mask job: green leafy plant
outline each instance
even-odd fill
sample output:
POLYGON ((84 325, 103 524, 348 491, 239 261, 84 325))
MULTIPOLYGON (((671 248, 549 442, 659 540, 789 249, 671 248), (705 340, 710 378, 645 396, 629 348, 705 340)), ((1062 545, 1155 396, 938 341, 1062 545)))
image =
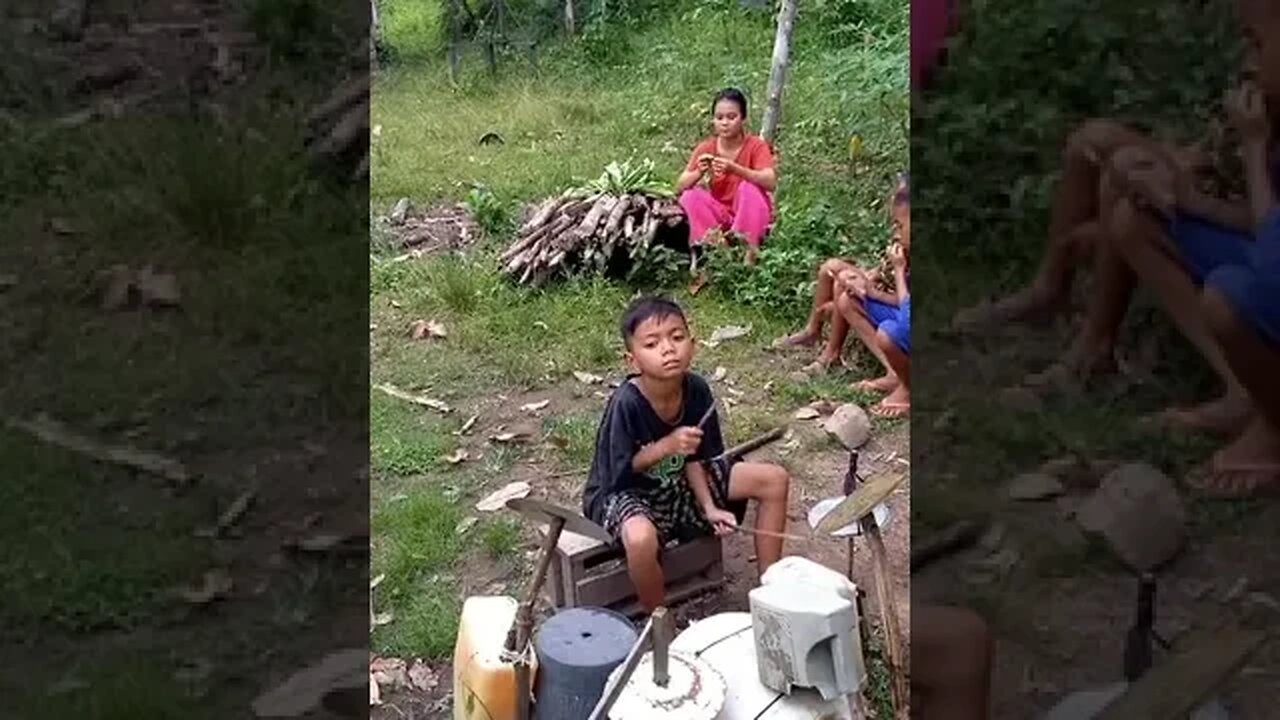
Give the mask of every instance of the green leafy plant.
POLYGON ((468 194, 464 204, 476 222, 489 237, 498 237, 508 231, 511 223, 511 214, 506 204, 487 188, 483 186, 475 186, 468 194))

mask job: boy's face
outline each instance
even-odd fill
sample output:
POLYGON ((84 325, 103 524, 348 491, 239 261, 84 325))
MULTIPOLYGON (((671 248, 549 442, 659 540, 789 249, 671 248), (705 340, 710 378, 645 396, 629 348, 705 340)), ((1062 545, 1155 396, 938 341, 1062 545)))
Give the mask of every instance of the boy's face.
POLYGON ((1271 103, 1280 100, 1280 5, 1272 0, 1245 1, 1241 10, 1242 28, 1246 50, 1245 73, 1251 75, 1271 103))
POLYGON ((694 356, 694 344, 686 322, 677 315, 652 317, 642 322, 636 329, 630 340, 627 355, 628 363, 644 376, 664 380, 682 377, 687 371, 694 356))
POLYGON ((903 250, 909 252, 910 248, 910 208, 908 203, 898 203, 893 209, 892 215, 893 231, 893 240, 902 246, 903 250))

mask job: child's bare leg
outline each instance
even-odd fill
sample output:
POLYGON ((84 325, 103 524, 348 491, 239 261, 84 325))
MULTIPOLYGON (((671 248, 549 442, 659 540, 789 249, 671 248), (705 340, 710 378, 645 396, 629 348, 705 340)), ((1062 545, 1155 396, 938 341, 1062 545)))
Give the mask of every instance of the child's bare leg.
POLYGON ((884 398, 877 407, 872 408, 872 413, 881 417, 899 417, 908 413, 910 406, 910 367, 909 356, 898 346, 890 335, 883 328, 877 331, 875 338, 878 348, 887 361, 892 373, 898 381, 897 386, 884 398))
POLYGON ((620 533, 626 554, 629 575, 637 592, 638 599, 647 612, 652 612, 665 601, 665 580, 659 558, 659 534, 653 523, 646 517, 636 515, 624 520, 620 533))
POLYGON ((1274 382, 1275 368, 1280 367, 1280 348, 1263 341, 1250 325, 1242 320, 1226 296, 1210 284, 1202 293, 1202 306, 1211 331, 1220 344, 1236 376, 1250 395, 1257 412, 1244 431, 1231 443, 1216 453, 1211 464, 1209 477, 1200 481, 1201 488, 1221 494, 1248 494, 1268 485, 1273 489, 1280 483, 1280 386, 1274 382))
POLYGON ((960 327, 1027 320, 1042 316, 1054 310, 1067 299, 1078 267, 1093 251, 1104 228, 1099 222, 1102 163, 1115 149, 1127 145, 1154 145, 1150 138, 1112 120, 1096 119, 1082 124, 1069 138, 1063 151, 1062 178, 1055 193, 1045 254, 1035 276, 1029 285, 989 305, 981 305, 961 311, 955 318, 955 324, 960 327))
POLYGON ((1113 213, 1121 201, 1127 198, 1115 183, 1104 177, 1099 189, 1102 210, 1101 223, 1107 232, 1100 233, 1093 249, 1093 269, 1095 281, 1095 291, 1087 306, 1084 327, 1064 357, 1045 371, 1028 376, 1026 382, 1033 386, 1043 386, 1061 382, 1082 381, 1094 375, 1110 372, 1115 366, 1115 349, 1120 329, 1129 308, 1137 279, 1122 255, 1115 249, 1113 238, 1109 233, 1113 213))
MULTIPOLYGON (((731 500, 753 500, 757 503, 755 528, 770 533, 785 533, 787 507, 790 479, 788 472, 780 466, 765 463, 739 462, 731 468, 728 493, 731 500)), ((754 542, 759 570, 761 574, 782 557, 783 538, 756 533, 754 542)))
POLYGON ((991 674, 994 646, 987 624, 973 612, 956 608, 929 606, 914 608, 912 614, 912 666, 911 681, 913 698, 919 698, 920 716, 923 720, 987 720, 989 713, 991 674))
POLYGON ((875 341, 876 329, 868 316, 862 301, 846 294, 837 298, 836 307, 838 313, 847 323, 849 327, 861 341, 873 354, 885 369, 887 375, 892 374, 892 370, 887 360, 875 341))
POLYGON ((1158 297, 1183 335, 1191 342, 1219 375, 1226 387, 1223 397, 1189 409, 1176 409, 1167 415, 1169 419, 1197 429, 1227 431, 1238 430, 1247 420, 1252 408, 1248 395, 1235 376, 1218 342, 1213 336, 1203 311, 1200 291, 1176 258, 1176 251, 1161 225, 1150 214, 1123 200, 1117 207, 1113 218, 1115 248, 1134 272, 1158 297))
POLYGON ((820 338, 824 320, 831 310, 835 287, 835 279, 840 273, 853 267, 838 259, 833 258, 825 261, 818 270, 813 307, 804 327, 798 332, 780 339, 777 343, 781 345, 803 346, 813 344, 820 338))

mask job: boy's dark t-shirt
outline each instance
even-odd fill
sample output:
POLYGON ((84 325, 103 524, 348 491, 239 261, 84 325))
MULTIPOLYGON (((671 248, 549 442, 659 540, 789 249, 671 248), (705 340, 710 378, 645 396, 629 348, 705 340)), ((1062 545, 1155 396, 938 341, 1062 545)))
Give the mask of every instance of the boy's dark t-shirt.
POLYGON ((697 451, 690 457, 668 457, 644 473, 635 473, 632 468, 632 461, 641 448, 666 436, 680 426, 695 426, 714 402, 714 397, 705 379, 693 373, 685 373, 682 412, 674 425, 660 418, 633 380, 637 375, 631 375, 613 394, 607 404, 597 431, 595 453, 583 496, 583 514, 594 522, 603 525, 606 501, 614 493, 629 489, 653 488, 665 482, 684 482, 683 470, 687 462, 710 460, 724 452, 723 440, 717 412, 713 412, 703 427, 703 439, 697 451))

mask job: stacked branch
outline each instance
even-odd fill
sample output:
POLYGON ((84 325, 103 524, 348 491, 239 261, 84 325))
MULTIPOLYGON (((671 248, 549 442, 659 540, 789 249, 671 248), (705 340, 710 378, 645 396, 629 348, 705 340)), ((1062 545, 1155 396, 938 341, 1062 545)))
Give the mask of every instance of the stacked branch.
POLYGON ((652 245, 662 226, 677 227, 683 220, 683 211, 668 191, 649 182, 650 164, 636 170, 612 164, 601 179, 584 187, 571 189, 543 201, 517 233, 517 238, 500 258, 505 272, 520 284, 540 285, 553 278, 587 270, 603 272, 619 253, 633 260, 652 245))

